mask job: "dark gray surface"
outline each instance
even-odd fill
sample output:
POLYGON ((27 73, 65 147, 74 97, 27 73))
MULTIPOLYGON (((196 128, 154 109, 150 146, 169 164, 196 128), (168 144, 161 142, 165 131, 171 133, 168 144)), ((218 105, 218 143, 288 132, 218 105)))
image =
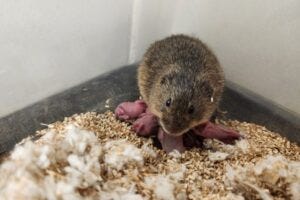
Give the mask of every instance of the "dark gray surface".
POLYGON ((133 100, 138 98, 138 91, 136 83, 136 66, 127 66, 117 70, 100 76, 87 82, 56 95, 48 98, 5 117, 0 120, 0 153, 1 153, 10 149, 18 142, 27 136, 34 133, 37 130, 45 128, 41 123, 48 124, 59 120, 63 120, 64 117, 71 116, 72 114, 90 111, 102 112, 106 110, 105 105, 105 101, 111 97, 110 105, 115 106, 123 100, 133 100))
POLYGON ((226 117, 230 119, 236 119, 240 121, 252 122, 266 127, 272 131, 277 132, 286 137, 291 141, 295 142, 300 144, 300 116, 297 114, 285 109, 270 101, 248 90, 230 82, 227 82, 224 94, 223 99, 220 105, 221 109, 228 111, 226 117))
MULTIPOLYGON (((73 114, 90 111, 104 112, 106 110, 105 105, 105 100, 110 99, 111 110, 122 101, 129 101, 137 99, 139 95, 136 83, 136 65, 130 65, 100 76, 94 79, 61 93, 46 99, 3 118, 0 121, 0 153, 10 150, 15 144, 25 137, 45 127, 40 124, 43 123, 48 124, 62 119, 73 114)), ((265 126, 271 130, 278 132, 295 142, 300 143, 300 117, 288 111, 283 109, 268 101, 238 86, 228 82, 221 105, 221 109, 228 111, 227 118, 236 119, 242 121, 253 122, 265 126)))

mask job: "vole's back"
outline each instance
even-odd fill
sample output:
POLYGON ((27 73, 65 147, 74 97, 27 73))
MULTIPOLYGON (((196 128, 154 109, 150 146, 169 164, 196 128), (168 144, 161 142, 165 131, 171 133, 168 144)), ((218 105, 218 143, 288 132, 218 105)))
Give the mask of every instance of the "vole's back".
MULTIPOLYGON (((210 83, 215 90, 216 98, 220 98, 224 85, 224 79, 223 72, 216 58, 206 45, 199 40, 198 39, 183 35, 174 35, 161 40, 152 44, 145 54, 138 70, 138 83, 141 94, 145 101, 149 104, 149 97, 151 92, 154 88, 157 81, 159 81, 160 75, 170 72, 173 70, 180 71, 188 76, 183 77, 203 76, 204 79, 208 77, 210 83), (215 76, 209 76, 213 74, 215 76)), ((186 80, 191 82, 194 80, 186 80)))

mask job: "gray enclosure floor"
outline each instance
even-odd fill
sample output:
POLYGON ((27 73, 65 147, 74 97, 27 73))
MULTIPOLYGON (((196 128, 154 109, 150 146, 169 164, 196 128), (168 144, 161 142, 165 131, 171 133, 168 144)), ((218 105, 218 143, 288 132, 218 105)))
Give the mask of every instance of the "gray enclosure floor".
MULTIPOLYGON (((136 65, 130 65, 100 76, 87 82, 36 103, 19 111, 0 119, 0 153, 10 150, 15 144, 25 137, 33 133, 37 130, 45 128, 42 123, 48 124, 62 119, 73 114, 91 111, 103 112, 109 109, 105 108, 106 100, 110 99, 110 109, 113 110, 120 102, 136 100, 139 96, 136 79, 136 65)), ((224 94, 220 107, 222 111, 227 111, 226 118, 255 123, 266 127, 271 130, 279 133, 286 137, 290 140, 295 142, 300 143, 300 117, 297 115, 281 108, 271 102, 232 83, 227 82, 224 94)))

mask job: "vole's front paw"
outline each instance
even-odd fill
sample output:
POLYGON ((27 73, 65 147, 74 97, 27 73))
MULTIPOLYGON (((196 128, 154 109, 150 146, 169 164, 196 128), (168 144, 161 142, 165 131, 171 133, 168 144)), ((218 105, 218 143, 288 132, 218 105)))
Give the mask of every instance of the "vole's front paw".
POLYGON ((141 100, 138 100, 134 102, 124 102, 118 105, 116 109, 115 110, 115 114, 117 118, 118 119, 126 121, 138 118, 142 113, 144 113, 147 107, 146 103, 145 102, 141 100))

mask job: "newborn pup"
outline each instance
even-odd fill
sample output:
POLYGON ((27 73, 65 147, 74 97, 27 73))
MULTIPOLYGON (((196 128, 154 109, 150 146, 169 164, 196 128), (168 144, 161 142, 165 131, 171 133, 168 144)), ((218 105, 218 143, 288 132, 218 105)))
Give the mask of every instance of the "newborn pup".
POLYGON ((133 123, 132 127, 133 129, 138 135, 143 136, 149 136, 157 133, 159 125, 157 119, 149 110, 150 109, 146 109, 146 112, 141 114, 138 119, 134 122, 133 123))
POLYGON ((210 122, 205 123, 194 128, 193 129, 194 134, 204 137, 204 138, 217 139, 225 143, 229 144, 233 143, 233 141, 240 138, 241 136, 240 134, 221 125, 217 125, 210 122))
POLYGON ((132 120, 137 118, 143 113, 144 113, 147 107, 147 106, 144 101, 140 100, 138 100, 134 102, 124 102, 118 105, 116 109, 115 110, 115 114, 118 119, 125 121, 132 120))
POLYGON ((135 120, 132 124, 132 128, 138 135, 143 136, 149 136, 152 134, 157 133, 158 128, 158 124, 157 117, 151 113, 147 107, 147 106, 144 101, 140 100, 138 100, 134 102, 124 102, 118 105, 116 109, 115 110, 115 114, 116 118, 122 121, 131 122, 135 120))
MULTIPOLYGON (((216 125, 211 122, 207 122, 199 125, 190 130, 182 136, 173 136, 167 133, 161 128, 159 128, 157 117, 150 112, 148 108, 146 111, 140 114, 137 119, 133 118, 126 119, 124 120, 128 122, 132 122, 132 119, 136 119, 132 124, 132 128, 138 135, 143 136, 149 136, 155 134, 157 134, 163 149, 168 153, 175 149, 182 153, 186 148, 201 147, 202 145, 203 138, 211 138, 217 139, 225 143, 233 143, 233 141, 241 137, 240 134, 221 125, 216 125)), ((135 102, 126 102, 121 104, 122 106, 122 115, 119 116, 117 111, 121 108, 118 106, 115 113, 117 118, 123 117, 125 115, 134 116, 131 114, 133 110, 140 110, 140 104, 135 102)))

